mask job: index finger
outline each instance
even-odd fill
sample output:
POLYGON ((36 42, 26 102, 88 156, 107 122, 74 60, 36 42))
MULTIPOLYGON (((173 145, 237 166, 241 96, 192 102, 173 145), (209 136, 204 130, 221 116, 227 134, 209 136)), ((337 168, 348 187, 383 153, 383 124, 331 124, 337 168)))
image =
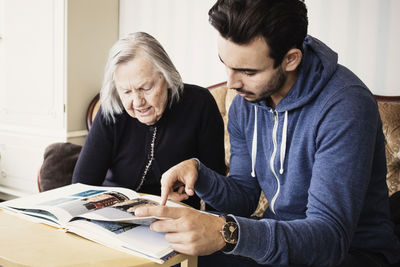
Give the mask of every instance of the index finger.
POLYGON ((160 204, 163 206, 165 206, 166 202, 167 202, 169 194, 172 192, 172 188, 171 187, 167 185, 162 183, 161 190, 161 200, 160 204))
POLYGON ((161 203, 159 203, 163 206, 165 205, 168 199, 168 197, 173 191, 173 187, 175 183, 177 180, 176 178, 174 179, 168 177, 171 177, 170 170, 168 170, 162 175, 161 180, 161 203))
POLYGON ((182 213, 182 209, 188 209, 185 207, 179 207, 159 206, 142 206, 144 207, 140 207, 135 210, 135 215, 139 217, 142 217, 153 216, 157 218, 165 218, 174 219, 179 218, 181 213, 182 213))

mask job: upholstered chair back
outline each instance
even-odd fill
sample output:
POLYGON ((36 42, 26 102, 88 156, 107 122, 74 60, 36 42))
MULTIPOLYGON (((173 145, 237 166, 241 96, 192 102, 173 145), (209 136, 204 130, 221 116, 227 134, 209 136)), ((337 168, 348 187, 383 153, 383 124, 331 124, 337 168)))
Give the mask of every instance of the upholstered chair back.
MULTIPOLYGON (((387 175, 387 182, 390 195, 400 190, 400 96, 376 96, 383 125, 383 129, 386 141, 386 152, 388 172, 387 175)), ((43 191, 64 185, 71 182, 72 172, 81 147, 75 145, 58 143, 50 145, 46 150, 44 157, 44 162, 39 174, 38 179, 39 190, 43 191), (64 162, 62 167, 55 167, 55 162, 64 162)), ((229 90, 226 85, 226 81, 209 87, 208 88, 215 99, 224 121, 225 133, 225 160, 229 170, 230 150, 230 143, 227 128, 229 108, 236 94, 236 90, 229 90)), ((96 95, 90 104, 87 113, 87 128, 89 130, 100 106, 99 95, 96 95)), ((263 193, 261 195, 259 206, 253 215, 260 216, 267 207, 268 203, 263 193)))
POLYGON ((387 182, 390 195, 400 190, 400 96, 378 96, 377 94, 376 98, 378 103, 380 115, 382 120, 383 126, 383 131, 385 136, 386 146, 387 172, 387 182))
MULTIPOLYGON (((383 130, 386 141, 386 147, 387 167, 388 171, 387 176, 387 182, 389 190, 389 196, 400 190, 400 96, 375 96, 378 103, 379 110, 383 125, 383 130)), ((209 87, 208 88, 215 99, 224 121, 225 131, 225 158, 226 164, 229 168, 230 152, 230 147, 229 136, 227 131, 228 115, 229 108, 234 97, 237 94, 235 90, 229 90, 226 85, 226 81, 209 87)), ((262 193, 260 200, 259 205, 254 215, 261 216, 263 212, 268 205, 269 204, 262 193)))

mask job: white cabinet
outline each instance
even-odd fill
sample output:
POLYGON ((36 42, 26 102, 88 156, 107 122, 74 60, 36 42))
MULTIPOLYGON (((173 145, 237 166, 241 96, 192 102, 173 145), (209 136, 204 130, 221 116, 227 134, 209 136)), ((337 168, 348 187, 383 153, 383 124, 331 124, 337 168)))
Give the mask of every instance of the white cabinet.
POLYGON ((82 143, 86 134, 85 117, 86 110, 90 101, 100 88, 105 64, 109 49, 118 38, 118 26, 119 0, 0 0, 0 194, 19 195, 37 192, 36 176, 41 164, 45 147, 52 142, 66 142, 82 143))

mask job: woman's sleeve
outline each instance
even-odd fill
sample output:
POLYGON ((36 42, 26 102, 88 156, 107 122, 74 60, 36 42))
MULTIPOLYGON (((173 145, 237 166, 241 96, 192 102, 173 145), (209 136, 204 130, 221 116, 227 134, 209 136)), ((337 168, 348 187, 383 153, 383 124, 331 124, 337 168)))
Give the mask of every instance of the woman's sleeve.
POLYGON ((113 131, 110 123, 107 124, 102 114, 100 109, 86 138, 85 143, 80 154, 76 165, 74 171, 72 179, 72 183, 81 183, 93 185, 102 185, 104 181, 107 171, 111 165, 112 155, 112 149, 113 145, 112 136, 113 131))
POLYGON ((205 95, 204 104, 201 112, 202 112, 200 128, 200 131, 198 135, 198 140, 199 160, 209 168, 223 175, 227 174, 226 173, 225 157, 224 140, 224 125, 223 120, 219 111, 216 103, 211 93, 207 90, 205 95))

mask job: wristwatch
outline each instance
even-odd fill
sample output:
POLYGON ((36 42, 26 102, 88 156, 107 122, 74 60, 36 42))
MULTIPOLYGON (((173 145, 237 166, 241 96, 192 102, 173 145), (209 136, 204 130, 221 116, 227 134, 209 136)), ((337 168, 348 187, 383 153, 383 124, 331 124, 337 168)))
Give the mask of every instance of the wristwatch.
POLYGON ((224 248, 220 250, 224 252, 229 252, 233 250, 238 241, 238 226, 236 222, 233 217, 230 216, 225 214, 221 214, 220 217, 222 217, 226 222, 223 226, 221 232, 223 238, 226 244, 224 248))

